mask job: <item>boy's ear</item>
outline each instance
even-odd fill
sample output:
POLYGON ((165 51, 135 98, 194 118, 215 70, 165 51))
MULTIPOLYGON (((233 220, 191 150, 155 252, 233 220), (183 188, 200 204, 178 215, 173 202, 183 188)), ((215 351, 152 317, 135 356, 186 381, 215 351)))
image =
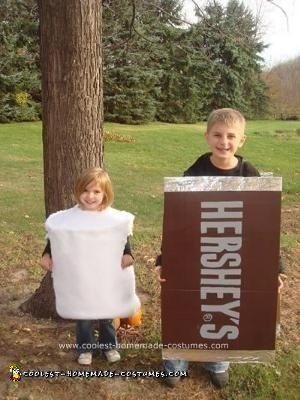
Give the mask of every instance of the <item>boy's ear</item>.
POLYGON ((247 137, 245 134, 241 137, 240 142, 240 143, 238 147, 241 148, 245 142, 246 141, 246 137, 247 137))

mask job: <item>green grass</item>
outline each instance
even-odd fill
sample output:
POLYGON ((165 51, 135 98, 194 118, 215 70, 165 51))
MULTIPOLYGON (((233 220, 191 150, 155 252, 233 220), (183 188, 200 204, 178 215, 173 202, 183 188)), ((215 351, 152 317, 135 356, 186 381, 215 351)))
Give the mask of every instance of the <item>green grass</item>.
POLYGON ((232 367, 232 371, 230 380, 230 384, 226 390, 226 400, 299 400, 300 386, 299 376, 300 370, 299 366, 300 352, 299 348, 285 353, 281 353, 274 364, 270 365, 239 365, 232 367))
MULTIPOLYGON (((129 143, 109 142, 105 144, 105 165, 109 172, 115 187, 115 207, 130 211, 136 215, 135 232, 133 243, 134 251, 153 258, 159 250, 163 207, 163 176, 181 176, 184 170, 202 153, 208 151, 203 136, 205 124, 181 125, 154 123, 149 125, 137 126, 106 124, 105 128, 109 131, 132 136, 135 140, 129 143)), ((41 123, 21 123, 19 124, 0 125, 0 214, 0 274, 4 276, 5 272, 17 266, 28 267, 33 278, 38 279, 41 274, 37 262, 44 243, 43 167, 42 156, 41 123)), ((299 203, 300 183, 300 164, 298 160, 300 145, 300 121, 250 121, 247 126, 247 141, 241 153, 261 171, 272 171, 276 175, 283 177, 283 206, 292 207, 299 203)), ((296 399, 299 389, 295 366, 299 357, 299 352, 292 350, 280 353, 274 366, 235 366, 229 389, 225 394, 227 399, 286 400, 296 399)), ((296 246, 300 241, 298 233, 286 231, 282 236, 282 246, 288 249, 296 246)), ((137 274, 149 292, 153 290, 149 276, 149 265, 147 270, 144 265, 137 274)), ((159 323, 156 322, 156 331, 147 325, 143 328, 149 341, 159 338, 159 323)))
POLYGON ((42 180, 43 176, 42 165, 42 156, 41 123, 27 123, 25 124, 18 124, 0 125, 0 158, 1 162, 0 175, 0 181, 1 195, 0 199, 1 219, 1 228, 12 232, 16 232, 32 230, 37 234, 37 226, 42 224, 43 218, 43 187, 42 180))
MULTIPOLYGON (((206 144, 203 138, 204 124, 190 125, 176 125, 156 123, 142 126, 133 126, 114 124, 106 124, 107 130, 130 135, 136 140, 132 143, 106 143, 105 148, 105 164, 113 180, 116 193, 116 206, 132 211, 137 217, 138 232, 143 236, 145 232, 154 235, 159 231, 162 215, 162 189, 164 176, 180 176, 183 172, 199 155, 207 150, 206 144)), ((5 216, 5 221, 13 231, 27 230, 29 227, 36 233, 41 231, 41 223, 43 216, 42 157, 41 138, 41 123, 25 123, 19 124, 0 125, 0 135, 1 145, 0 152, 1 160, 0 181, 1 193, 0 206, 5 216)), ((300 138, 299 133, 300 123, 296 121, 285 122, 261 121, 250 121, 247 128, 248 139, 242 153, 247 158, 261 171, 273 171, 275 175, 283 176, 284 202, 296 202, 300 187, 298 154, 300 138)))

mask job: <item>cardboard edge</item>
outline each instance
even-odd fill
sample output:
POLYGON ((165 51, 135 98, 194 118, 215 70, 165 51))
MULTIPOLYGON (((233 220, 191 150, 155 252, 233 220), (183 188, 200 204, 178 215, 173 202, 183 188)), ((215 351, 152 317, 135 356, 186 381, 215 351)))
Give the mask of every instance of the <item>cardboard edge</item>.
POLYGON ((188 349, 162 349, 162 358, 166 360, 185 360, 195 362, 218 362, 227 361, 233 363, 271 363, 275 361, 275 350, 208 350, 204 351, 200 350, 188 349))

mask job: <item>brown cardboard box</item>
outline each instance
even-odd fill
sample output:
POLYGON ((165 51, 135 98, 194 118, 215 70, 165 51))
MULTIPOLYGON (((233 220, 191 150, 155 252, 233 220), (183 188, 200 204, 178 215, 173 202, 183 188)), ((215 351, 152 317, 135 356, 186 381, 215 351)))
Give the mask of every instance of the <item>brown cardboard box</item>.
POLYGON ((165 194, 163 236, 163 276, 167 280, 162 286, 162 320, 163 358, 168 359, 178 358, 194 361, 210 361, 265 362, 274 360, 277 300, 280 227, 281 187, 281 178, 267 177, 187 177, 183 178, 165 178, 165 194))

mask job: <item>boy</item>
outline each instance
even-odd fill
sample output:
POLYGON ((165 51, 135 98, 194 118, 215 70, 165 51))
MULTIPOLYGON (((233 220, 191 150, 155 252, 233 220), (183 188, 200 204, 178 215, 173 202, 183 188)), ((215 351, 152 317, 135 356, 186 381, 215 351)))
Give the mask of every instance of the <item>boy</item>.
MULTIPOLYGON (((223 108, 213 111, 209 116, 207 122, 207 129, 205 134, 205 138, 210 148, 211 152, 202 155, 184 172, 184 176, 242 176, 247 177, 260 175, 256 168, 235 153, 244 145, 246 137, 244 132, 246 123, 244 117, 239 111, 229 108, 223 108)), ((216 387, 221 388, 227 384, 229 377, 228 370, 229 366, 229 362, 212 362, 208 363, 203 363, 203 367, 209 371, 211 380, 216 387)), ((164 368, 166 372, 182 371, 186 371, 188 367, 188 362, 183 360, 164 360, 164 368)), ((156 261, 156 271, 159 275, 159 282, 166 281, 160 277, 163 263, 161 254, 156 261)), ((179 381, 181 377, 168 377, 166 381, 167 386, 174 387, 179 381)))

